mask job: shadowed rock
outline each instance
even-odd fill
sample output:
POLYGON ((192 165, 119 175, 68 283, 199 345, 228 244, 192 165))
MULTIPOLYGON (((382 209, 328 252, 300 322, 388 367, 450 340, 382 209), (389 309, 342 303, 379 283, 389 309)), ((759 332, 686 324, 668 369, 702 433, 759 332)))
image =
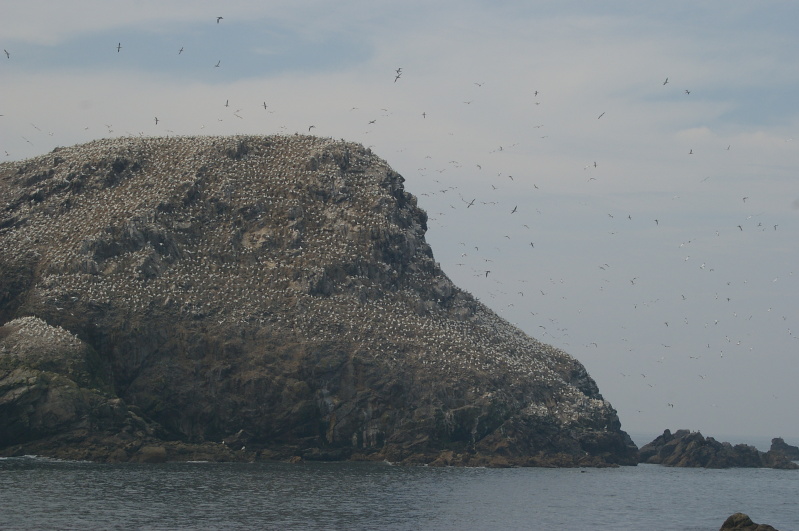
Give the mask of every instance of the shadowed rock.
POLYGON ((129 138, 91 142, 25 161, 0 164, 0 324, 6 323, 0 359, 0 406, 10 430, 1 429, 3 453, 69 454, 92 447, 89 458, 152 461, 187 458, 197 452, 222 458, 385 459, 400 462, 500 466, 523 465, 556 466, 636 464, 636 448, 583 366, 566 353, 528 337, 450 281, 437 264, 424 237, 427 218, 396 172, 361 145, 306 136, 268 137, 129 138), (20 326, 35 317, 41 343, 19 351, 20 326), (61 410, 54 416, 36 414, 56 402, 61 410), (40 383, 25 388, 26 377, 40 383), (63 344, 49 341, 51 331, 63 344))
POLYGON ((773 527, 766 524, 757 524, 753 522, 749 516, 743 513, 736 513, 727 518, 720 529, 720 531, 730 530, 731 531, 778 531, 773 527))

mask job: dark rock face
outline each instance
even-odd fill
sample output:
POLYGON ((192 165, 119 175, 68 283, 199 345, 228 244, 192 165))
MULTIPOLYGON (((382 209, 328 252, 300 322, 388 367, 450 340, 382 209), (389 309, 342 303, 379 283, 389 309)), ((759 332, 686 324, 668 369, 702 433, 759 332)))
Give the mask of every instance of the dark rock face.
POLYGON ((799 447, 787 444, 782 438, 773 438, 769 452, 781 455, 787 459, 792 461, 799 460, 799 447))
POLYGON ((727 518, 720 529, 720 531, 728 530, 743 531, 778 531, 773 527, 766 524, 759 524, 753 523, 750 517, 743 513, 736 513, 727 518))
POLYGON ((526 336, 455 285, 441 272, 425 239, 426 215, 402 186, 403 178, 362 146, 326 139, 295 136, 106 140, 58 150, 48 156, 0 165, 0 432, 0 454, 31 453, 102 460, 229 459, 387 459, 396 462, 504 466, 523 465, 558 466, 636 464, 637 450, 584 367, 569 355, 526 336))
POLYGON ((639 462, 679 467, 727 468, 741 467, 798 469, 799 466, 782 456, 771 452, 760 452, 755 447, 743 444, 733 445, 727 442, 719 442, 710 436, 706 438, 700 433, 687 430, 679 430, 672 434, 669 429, 639 450, 639 462))

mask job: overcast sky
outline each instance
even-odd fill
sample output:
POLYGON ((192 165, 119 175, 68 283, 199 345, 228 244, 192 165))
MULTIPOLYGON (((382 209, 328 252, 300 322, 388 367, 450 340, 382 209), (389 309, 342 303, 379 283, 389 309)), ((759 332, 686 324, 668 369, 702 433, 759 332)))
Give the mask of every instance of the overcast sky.
POLYGON ((430 215, 427 239, 442 267, 454 282, 534 337, 564 349, 585 364, 629 433, 650 435, 686 427, 733 443, 780 436, 799 444, 799 150, 799 31, 799 1, 751 0, 643 2, 455 0, 387 2, 348 0, 234 1, 0 1, 0 115, 0 160, 18 160, 96 138, 132 135, 308 134, 341 138, 368 146, 406 178, 406 188, 430 215))

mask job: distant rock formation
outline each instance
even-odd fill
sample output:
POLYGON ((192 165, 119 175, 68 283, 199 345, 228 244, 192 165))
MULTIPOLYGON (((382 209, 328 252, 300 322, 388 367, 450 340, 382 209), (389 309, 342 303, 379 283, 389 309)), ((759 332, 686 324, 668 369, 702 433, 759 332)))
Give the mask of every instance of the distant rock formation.
POLYGON ((735 513, 726 519, 719 531, 778 531, 772 526, 765 524, 757 524, 753 522, 749 516, 743 513, 735 513))
POLYGON ((0 454, 26 453, 93 460, 246 459, 386 459, 394 462, 500 466, 526 465, 557 466, 636 464, 638 451, 582 364, 564 352, 530 338, 455 285, 442 272, 424 238, 427 217, 403 186, 403 178, 361 145, 306 136, 243 137, 133 138, 96 141, 20 162, 0 163, 0 424, 0 454))
POLYGON ((771 442, 770 452, 784 456, 786 459, 794 461, 799 460, 799 447, 787 444, 782 438, 773 438, 771 442))
POLYGON ((719 442, 710 436, 706 438, 699 432, 691 432, 687 430, 678 430, 673 434, 667 429, 663 434, 639 449, 639 462, 669 466, 680 467, 727 468, 740 467, 797 469, 799 466, 779 454, 771 452, 760 452, 753 446, 742 444, 733 445, 727 442, 719 442))

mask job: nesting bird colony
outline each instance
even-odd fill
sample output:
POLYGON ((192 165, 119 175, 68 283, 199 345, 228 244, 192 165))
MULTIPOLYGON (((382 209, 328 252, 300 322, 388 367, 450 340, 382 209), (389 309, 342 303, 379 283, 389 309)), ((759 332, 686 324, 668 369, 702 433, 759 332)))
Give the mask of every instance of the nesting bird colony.
POLYGON ((129 323, 141 323, 153 316, 178 316, 224 335, 258 338, 290 337, 294 342, 339 344, 354 357, 385 365, 386 371, 413 368, 433 380, 459 386, 474 399, 505 391, 530 415, 553 417, 562 425, 609 417, 613 412, 581 365, 566 353, 527 336, 452 283, 440 269, 424 239, 427 218, 401 184, 404 179, 364 146, 330 139, 296 135, 219 137, 115 138, 57 150, 34 159, 0 164, 0 244, 7 258, 34 265, 35 294, 22 306, 52 325, 69 328, 70 316, 88 312, 99 321, 112 314, 123 314, 129 323))

